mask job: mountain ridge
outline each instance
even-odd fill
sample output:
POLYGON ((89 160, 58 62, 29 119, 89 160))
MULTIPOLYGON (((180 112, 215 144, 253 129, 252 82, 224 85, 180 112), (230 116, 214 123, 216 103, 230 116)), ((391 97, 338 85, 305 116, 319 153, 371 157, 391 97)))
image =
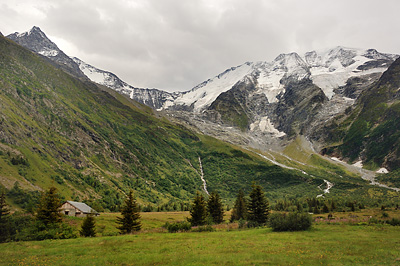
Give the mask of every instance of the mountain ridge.
MULTIPOLYGON (((311 51, 300 55, 294 52, 279 55, 272 61, 247 62, 236 67, 232 67, 186 91, 177 93, 169 93, 161 90, 136 88, 126 83, 110 72, 98 69, 76 58, 72 59, 79 67, 80 71, 92 80, 115 90, 127 96, 162 112, 171 119, 182 118, 182 123, 191 124, 199 131, 236 144, 245 144, 264 151, 271 145, 284 147, 301 134, 316 141, 320 139, 313 136, 322 129, 327 128, 326 123, 334 121, 336 116, 341 116, 350 109, 354 109, 360 95, 377 81, 399 55, 381 53, 374 49, 357 49, 338 46, 324 51, 311 51), (232 127, 238 128, 242 133, 231 135, 232 127)), ((315 146, 323 149, 325 144, 315 142, 315 146)), ((52 60, 51 52, 46 56, 52 60)), ((23 37, 31 34, 18 34, 23 37)))
POLYGON ((323 150, 323 153, 332 154, 345 160, 351 162, 362 160, 366 166, 373 169, 375 168, 384 167, 390 171, 397 170, 400 166, 400 152, 399 148, 400 142, 400 136, 398 132, 400 129, 400 114, 399 110, 400 104, 400 95, 399 91, 400 85, 400 59, 397 59, 383 74, 378 81, 363 91, 361 93, 352 109, 342 116, 335 119, 329 124, 327 124, 327 134, 320 135, 325 138, 324 142, 332 144, 323 150), (340 142, 339 146, 334 144, 340 142))
MULTIPOLYGON (((317 171, 311 176, 293 168, 282 168, 250 151, 195 132, 161 117, 152 110, 128 99, 119 93, 89 81, 79 79, 56 67, 43 57, 31 52, 6 38, 0 36, 0 100, 0 187, 7 191, 23 189, 26 196, 28 191, 44 189, 51 185, 56 185, 63 197, 78 201, 94 202, 102 208, 115 211, 121 203, 125 193, 132 189, 141 204, 159 205, 170 203, 188 202, 197 191, 203 189, 202 177, 206 182, 208 191, 218 191, 221 196, 229 200, 234 198, 239 189, 250 190, 253 181, 263 186, 275 198, 304 191, 304 195, 314 196, 319 193, 318 186, 324 181, 322 175, 317 171)), ((352 175, 345 175, 351 185, 364 190, 364 184, 352 175)))

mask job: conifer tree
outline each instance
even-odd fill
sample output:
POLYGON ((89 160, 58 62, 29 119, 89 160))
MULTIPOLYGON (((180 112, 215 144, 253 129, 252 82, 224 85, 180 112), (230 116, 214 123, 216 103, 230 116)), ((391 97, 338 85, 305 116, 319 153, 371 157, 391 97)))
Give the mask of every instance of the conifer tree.
POLYGON ((240 220, 241 219, 246 220, 247 216, 247 205, 243 190, 240 190, 237 196, 232 212, 230 220, 232 222, 236 220, 240 220))
POLYGON ((81 236, 88 237, 94 237, 96 236, 95 223, 95 219, 93 214, 88 214, 84 220, 80 230, 79 232, 81 236))
POLYGON ((191 218, 187 219, 192 225, 193 226, 205 225, 206 223, 207 215, 206 202, 203 196, 198 191, 193 201, 192 208, 190 211, 191 218))
POLYGON ((46 226, 52 224, 57 224, 62 223, 62 215, 60 211, 61 203, 61 201, 56 189, 53 185, 52 187, 50 187, 48 191, 43 193, 38 206, 36 215, 36 219, 41 222, 46 226))
POLYGON ((218 224, 222 223, 223 221, 224 212, 223 207, 220 196, 219 195, 217 192, 212 192, 207 202, 207 210, 211 218, 213 223, 218 224))
POLYGON ((326 201, 323 206, 322 212, 325 213, 329 213, 330 210, 329 209, 328 203, 326 201))
POLYGON ((134 231, 138 231, 141 229, 140 214, 139 205, 137 204, 135 199, 133 195, 133 191, 131 190, 128 195, 128 196, 125 201, 124 205, 121 209, 121 213, 122 217, 117 217, 117 224, 119 224, 120 225, 116 228, 120 230, 120 234, 129 234, 133 232, 134 231))
POLYGON ((264 225, 267 221, 269 213, 269 204, 265 196, 261 186, 252 184, 252 188, 253 188, 250 194, 250 200, 248 206, 248 221, 254 223, 258 225, 264 225))
POLYGON ((7 240, 9 236, 9 227, 10 229, 9 222, 9 213, 10 213, 6 202, 5 195, 4 191, 2 191, 0 197, 0 243, 3 242, 7 241, 7 240))

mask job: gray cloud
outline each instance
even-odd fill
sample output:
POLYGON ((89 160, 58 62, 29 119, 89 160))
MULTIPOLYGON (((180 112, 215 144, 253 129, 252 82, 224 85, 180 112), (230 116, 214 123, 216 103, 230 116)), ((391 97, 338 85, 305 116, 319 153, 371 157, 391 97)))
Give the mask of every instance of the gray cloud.
POLYGON ((378 2, 370 0, 357 1, 285 0, 276 1, 266 0, 208 0, 192 1, 170 0, 100 0, 96 1, 76 0, 28 0, 12 1, 0 0, 0 31, 7 34, 17 31, 26 31, 34 25, 38 26, 69 55, 76 56, 97 67, 113 72, 132 85, 142 87, 154 87, 169 90, 186 90, 230 67, 249 61, 272 60, 279 54, 295 51, 300 53, 316 49, 325 49, 339 45, 362 48, 375 48, 383 52, 400 53, 400 18, 397 13, 400 8, 400 3, 396 0, 383 0, 378 2))

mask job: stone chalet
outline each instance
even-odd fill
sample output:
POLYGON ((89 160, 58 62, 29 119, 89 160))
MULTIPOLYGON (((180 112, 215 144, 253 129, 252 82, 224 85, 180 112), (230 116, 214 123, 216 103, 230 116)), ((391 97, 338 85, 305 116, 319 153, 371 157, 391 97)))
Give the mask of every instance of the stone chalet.
POLYGON ((62 213, 69 216, 81 217, 85 217, 89 214, 91 213, 97 216, 100 214, 86 204, 85 203, 70 201, 65 201, 60 208, 62 213))

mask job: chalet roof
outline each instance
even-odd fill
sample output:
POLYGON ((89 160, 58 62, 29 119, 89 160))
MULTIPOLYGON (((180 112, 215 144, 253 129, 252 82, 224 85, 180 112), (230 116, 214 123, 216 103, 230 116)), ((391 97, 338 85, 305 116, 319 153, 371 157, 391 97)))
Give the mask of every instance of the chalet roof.
POLYGON ((70 204, 81 211, 83 213, 97 213, 96 211, 86 204, 81 202, 68 201, 66 201, 70 204))

